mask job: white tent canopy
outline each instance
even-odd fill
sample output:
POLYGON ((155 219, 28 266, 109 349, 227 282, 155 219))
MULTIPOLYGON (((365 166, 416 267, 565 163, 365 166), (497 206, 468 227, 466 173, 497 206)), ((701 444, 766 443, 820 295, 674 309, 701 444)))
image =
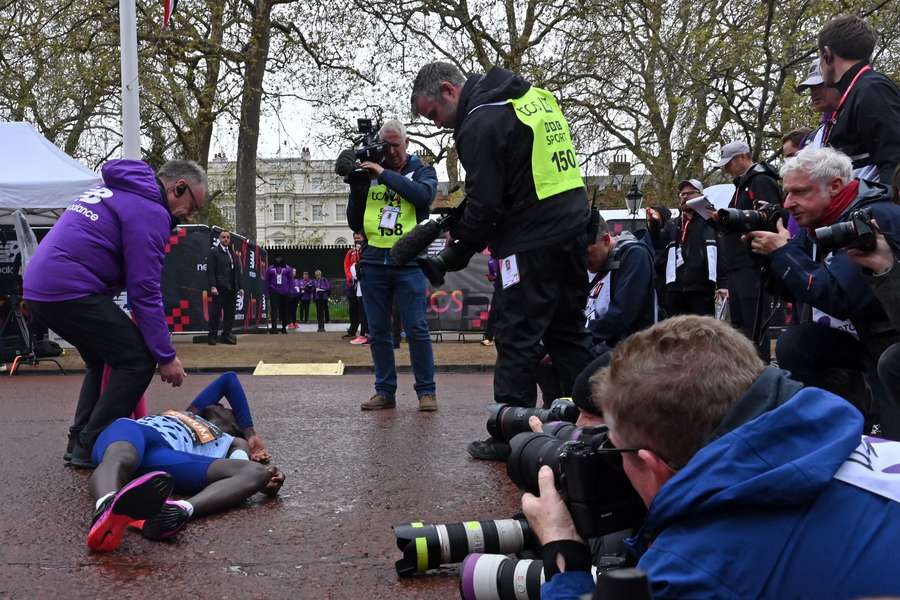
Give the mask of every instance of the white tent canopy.
POLYGON ((0 124, 0 215, 14 210, 39 211, 65 208, 84 191, 102 182, 100 176, 66 154, 34 129, 30 123, 10 122, 0 124))

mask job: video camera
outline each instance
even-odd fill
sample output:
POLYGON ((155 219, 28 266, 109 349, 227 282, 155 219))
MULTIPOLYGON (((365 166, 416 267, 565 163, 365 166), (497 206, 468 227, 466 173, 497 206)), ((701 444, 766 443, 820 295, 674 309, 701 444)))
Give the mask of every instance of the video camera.
POLYGON ((608 437, 608 427, 596 427, 589 443, 582 441, 567 441, 548 433, 520 433, 510 440, 511 451, 507 463, 507 474, 519 488, 539 495, 538 470, 545 464, 553 470, 556 486, 566 503, 578 532, 584 539, 592 538, 639 526, 646 513, 645 506, 623 471, 621 454, 615 451, 608 437))
POLYGON ((457 240, 449 244, 436 255, 416 258, 426 250, 432 242, 444 233, 456 225, 464 209, 465 201, 439 219, 428 219, 418 224, 408 233, 398 240, 390 250, 390 254, 396 265, 404 265, 415 260, 432 285, 437 287, 443 284, 446 272, 461 270, 466 267, 474 254, 481 249, 457 240))
POLYGON ((381 165, 385 159, 389 143, 380 140, 378 133, 380 124, 373 124, 372 120, 367 118, 359 118, 357 122, 357 131, 362 136, 354 140, 354 148, 342 151, 335 162, 335 173, 343 177, 346 183, 350 183, 355 179, 364 180, 369 178, 369 173, 358 165, 362 162, 372 162, 381 165))
POLYGON ((872 215, 869 209, 864 208, 851 211, 847 221, 815 229, 815 235, 817 246, 824 255, 842 248, 852 248, 861 250, 865 252, 872 252, 876 247, 876 241, 877 231, 871 223, 872 215))

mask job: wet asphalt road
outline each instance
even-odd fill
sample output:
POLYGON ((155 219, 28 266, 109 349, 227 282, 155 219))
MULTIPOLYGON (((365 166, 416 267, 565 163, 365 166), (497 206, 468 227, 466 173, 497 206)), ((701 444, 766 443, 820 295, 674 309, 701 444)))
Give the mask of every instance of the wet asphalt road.
MULTIPOLYGON (((418 413, 410 375, 401 375, 397 410, 363 414, 357 405, 371 394, 372 374, 325 378, 240 376, 249 396, 257 430, 288 478, 279 498, 271 501, 259 494, 246 505, 219 515, 191 522, 174 543, 153 543, 129 531, 118 551, 108 555, 90 554, 84 543, 93 506, 87 490, 88 473, 63 467, 61 456, 82 376, 0 376, 0 449, 5 499, 0 505, 0 598, 198 598, 423 599, 458 598, 456 569, 445 569, 438 574, 399 580, 392 564, 400 557, 390 526, 413 520, 440 522, 509 517, 518 509, 520 494, 508 480, 503 464, 471 461, 464 449, 468 440, 485 438, 485 407, 492 396, 491 374, 447 374, 438 376, 439 412, 432 414, 418 413)), ((184 386, 175 390, 155 380, 148 393, 151 410, 182 409, 214 375, 191 375, 184 386)))

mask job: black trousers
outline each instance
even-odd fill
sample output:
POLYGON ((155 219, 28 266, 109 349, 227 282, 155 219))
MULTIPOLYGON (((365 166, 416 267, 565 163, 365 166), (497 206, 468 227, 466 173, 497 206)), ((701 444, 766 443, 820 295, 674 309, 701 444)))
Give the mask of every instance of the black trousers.
POLYGON ((345 294, 347 299, 350 322, 348 329, 348 334, 356 335, 357 331, 360 326, 361 319, 360 312, 360 303, 357 298, 355 288, 351 286, 345 286, 345 294))
POLYGON ((279 320, 284 331, 287 325, 290 321, 289 316, 289 306, 290 296, 277 293, 270 293, 271 330, 276 331, 279 320))
POLYGON ((879 357, 864 344, 848 333, 827 326, 814 323, 804 323, 788 328, 779 338, 776 349, 776 356, 780 367, 791 372, 793 378, 808 386, 820 387, 847 399, 863 413, 868 424, 880 423, 883 436, 900 441, 900 409, 891 399, 898 394, 895 387, 900 380, 900 369, 895 362, 897 351, 890 348, 879 357), (866 388, 867 382, 871 392, 871 399, 866 388))
POLYGON ((308 323, 309 318, 310 299, 300 299, 300 318, 303 323, 308 323))
POLYGON ((361 296, 357 297, 357 304, 359 313, 360 323, 360 330, 359 335, 365 337, 369 334, 368 322, 364 303, 361 296))
POLYGON ((520 282, 502 290, 497 301, 495 340, 497 355, 494 374, 494 402, 530 407, 535 405, 536 397, 535 371, 545 351, 551 356, 554 367, 559 376, 561 393, 568 396, 578 374, 592 358, 589 350, 590 338, 584 326, 584 309, 587 297, 586 240, 580 238, 563 244, 515 253, 520 282))
POLYGON ((288 301, 288 305, 287 309, 288 313, 288 324, 297 324, 297 310, 299 302, 299 297, 290 296, 288 301))
POLYGON ((235 314, 236 290, 219 290, 217 295, 212 297, 209 318, 209 337, 216 337, 218 333, 221 317, 222 336, 227 337, 231 335, 235 314))
POLYGON ((324 330, 324 325, 330 321, 329 316, 328 299, 327 298, 316 298, 316 305, 318 329, 324 330))
MULTIPOLYGON (((753 330, 757 315, 757 305, 761 283, 761 276, 759 271, 755 269, 743 269, 728 274, 729 308, 732 325, 743 332, 747 337, 756 342, 753 338, 753 330)), ((768 364, 771 353, 768 335, 758 348, 761 358, 768 364)), ((762 299, 763 305, 763 310, 760 316, 764 322, 771 312, 769 308, 771 300, 770 294, 764 294, 762 299)))
POLYGON ((70 434, 78 437, 83 448, 90 450, 99 434, 116 419, 130 416, 150 382, 156 369, 156 361, 150 353, 140 331, 125 312, 107 296, 93 295, 81 299, 58 302, 44 302, 28 301, 28 307, 34 318, 54 331, 78 350, 87 367, 87 372, 83 381, 70 434), (111 366, 110 378, 104 392, 99 392, 105 363, 111 366))
POLYGON ((487 321, 485 325, 484 339, 486 340, 493 341, 495 337, 497 314, 497 307, 499 303, 499 297, 502 287, 500 284, 499 274, 497 278, 494 282, 494 289, 489 310, 487 321))
POLYGON ((715 301, 714 297, 715 291, 714 289, 699 291, 683 291, 670 289, 666 291, 666 296, 665 303, 668 316, 685 315, 703 315, 712 316, 715 312, 715 301))

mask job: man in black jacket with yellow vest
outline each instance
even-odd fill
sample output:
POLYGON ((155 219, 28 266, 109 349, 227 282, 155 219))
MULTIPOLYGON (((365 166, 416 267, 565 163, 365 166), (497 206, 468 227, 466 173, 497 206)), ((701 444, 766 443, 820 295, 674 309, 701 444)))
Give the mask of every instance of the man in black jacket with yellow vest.
POLYGON ((900 160, 900 91, 891 79, 873 70, 869 64, 876 42, 876 34, 864 19, 847 15, 833 18, 823 27, 818 37, 820 64, 825 85, 836 87, 840 94, 839 103, 824 134, 824 143, 848 155, 852 160, 854 177, 875 181, 888 185, 892 184, 893 174, 900 160))
MULTIPOLYGON (((411 100, 413 112, 441 127, 453 129, 458 154, 466 173, 466 206, 457 225, 450 232, 453 238, 476 250, 488 245, 499 261, 501 282, 495 340, 498 354, 494 377, 494 401, 528 407, 536 402, 534 372, 541 357, 542 341, 559 375, 563 393, 568 394, 576 376, 590 360, 589 337, 584 327, 583 312, 587 297, 585 254, 589 216, 588 202, 567 123, 553 95, 526 82, 523 78, 496 66, 485 75, 466 77, 452 64, 437 62, 422 67, 415 80, 411 100)), ((475 458, 501 458, 506 449, 475 441, 468 449, 475 458)))

